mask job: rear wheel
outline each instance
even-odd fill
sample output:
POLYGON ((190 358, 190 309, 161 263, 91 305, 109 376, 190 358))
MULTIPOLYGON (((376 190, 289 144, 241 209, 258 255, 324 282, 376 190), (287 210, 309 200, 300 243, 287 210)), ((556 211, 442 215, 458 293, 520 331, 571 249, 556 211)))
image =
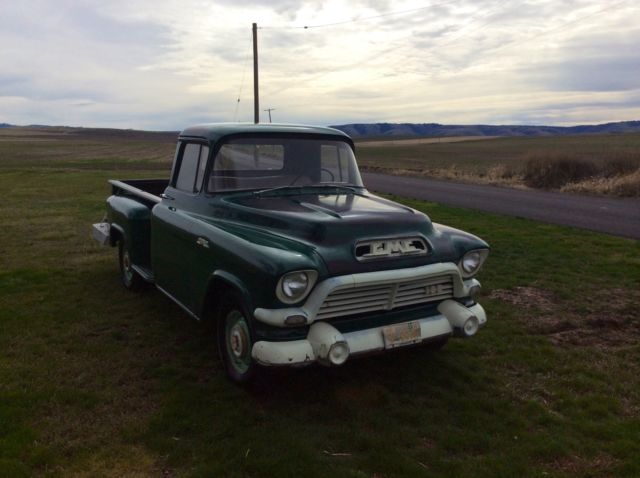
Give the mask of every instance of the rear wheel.
POLYGON ((247 314, 241 304, 237 299, 226 300, 220 308, 217 323, 218 348, 226 373, 231 380, 238 383, 247 383, 255 376, 257 365, 251 357, 253 342, 252 334, 247 314))
POLYGON ((144 287, 145 283, 144 279, 133 269, 129 250, 126 243, 123 240, 119 242, 119 255, 120 275, 121 281, 125 288, 134 291, 140 290, 144 287))

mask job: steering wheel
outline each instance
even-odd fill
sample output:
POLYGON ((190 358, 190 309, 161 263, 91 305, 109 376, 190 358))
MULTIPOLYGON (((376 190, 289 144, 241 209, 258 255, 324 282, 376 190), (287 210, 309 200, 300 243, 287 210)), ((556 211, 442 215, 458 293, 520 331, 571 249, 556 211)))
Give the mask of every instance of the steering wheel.
POLYGON ((328 173, 331 177, 331 182, 335 182, 335 177, 333 173, 333 172, 326 168, 321 168, 321 173, 324 172, 328 173))

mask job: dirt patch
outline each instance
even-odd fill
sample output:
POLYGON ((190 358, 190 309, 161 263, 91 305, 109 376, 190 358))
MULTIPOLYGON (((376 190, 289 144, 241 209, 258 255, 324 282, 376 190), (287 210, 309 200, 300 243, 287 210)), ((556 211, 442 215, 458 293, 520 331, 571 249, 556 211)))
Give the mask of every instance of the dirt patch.
POLYGON ((557 307, 558 301, 553 293, 549 290, 533 287, 516 287, 513 289, 497 289, 492 291, 489 297, 492 299, 497 299, 516 306, 529 309, 535 308, 545 312, 553 312, 557 307))
POLYGON ((571 476, 597 476, 603 474, 607 476, 610 471, 617 462, 611 456, 601 455, 588 459, 575 455, 569 455, 557 459, 550 463, 550 468, 555 472, 559 472, 567 474, 571 476))
POLYGON ((581 312, 576 312, 575 305, 561 300, 551 291, 534 287, 517 287, 509 290, 503 289, 494 290, 488 297, 511 304, 525 311, 522 315, 526 325, 532 332, 548 336, 551 342, 559 346, 583 346, 603 348, 615 348, 637 344, 640 339, 640 315, 637 310, 640 303, 640 291, 633 291, 622 289, 611 289, 590 295, 579 303, 581 312))

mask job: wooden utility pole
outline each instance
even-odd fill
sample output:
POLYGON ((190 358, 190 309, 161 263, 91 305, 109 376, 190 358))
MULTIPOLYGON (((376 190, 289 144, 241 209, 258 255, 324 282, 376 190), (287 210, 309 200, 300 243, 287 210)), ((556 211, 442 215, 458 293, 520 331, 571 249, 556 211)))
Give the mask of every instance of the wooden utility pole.
POLYGON ((258 69, 258 59, 257 36, 257 23, 252 23, 253 41, 253 59, 254 81, 254 123, 257 124, 259 123, 259 92, 258 69))
POLYGON ((268 108, 263 111, 267 111, 269 116, 269 123, 272 123, 271 111, 273 111, 276 109, 274 108, 268 108))

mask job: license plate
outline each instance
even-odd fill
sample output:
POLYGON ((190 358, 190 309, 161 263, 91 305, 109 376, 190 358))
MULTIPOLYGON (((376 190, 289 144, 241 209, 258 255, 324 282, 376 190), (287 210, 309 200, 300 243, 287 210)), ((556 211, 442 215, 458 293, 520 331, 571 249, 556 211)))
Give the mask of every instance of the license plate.
POLYGON ((420 323, 417 321, 412 321, 410 322, 387 326, 382 329, 383 337, 385 345, 385 348, 392 348, 421 342, 421 334, 420 323))

